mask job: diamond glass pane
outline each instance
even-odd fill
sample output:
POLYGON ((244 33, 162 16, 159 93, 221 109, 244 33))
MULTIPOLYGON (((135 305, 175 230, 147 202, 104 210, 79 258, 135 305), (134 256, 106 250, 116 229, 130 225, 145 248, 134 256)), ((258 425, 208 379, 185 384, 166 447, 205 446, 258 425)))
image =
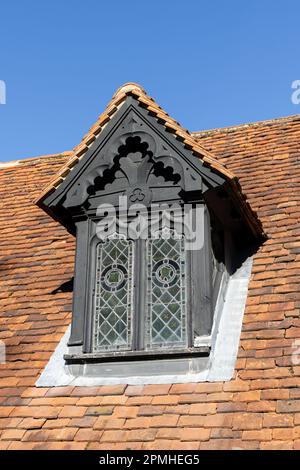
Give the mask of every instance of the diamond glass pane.
POLYGON ((186 346, 187 339, 186 328, 186 290, 185 257, 184 240, 172 238, 166 239, 159 238, 148 242, 148 311, 147 338, 147 349, 159 347, 177 347, 186 346))
POLYGON ((133 249, 132 242, 121 239, 112 239, 102 243, 98 244, 96 252, 96 278, 94 311, 94 333, 93 337, 94 351, 114 351, 131 349, 131 335, 132 327, 131 323, 132 307, 133 249))

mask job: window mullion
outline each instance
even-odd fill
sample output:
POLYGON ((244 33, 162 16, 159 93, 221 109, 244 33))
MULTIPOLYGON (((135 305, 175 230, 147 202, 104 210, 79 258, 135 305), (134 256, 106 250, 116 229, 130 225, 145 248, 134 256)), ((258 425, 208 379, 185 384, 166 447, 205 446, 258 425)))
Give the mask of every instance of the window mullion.
POLYGON ((145 342, 145 334, 146 294, 146 241, 141 239, 137 239, 135 243, 135 271, 134 294, 135 299, 134 304, 133 320, 134 324, 133 345, 133 350, 143 350, 145 342))
POLYGON ((194 253, 190 250, 185 250, 186 260, 186 281, 187 297, 186 301, 187 317, 187 339, 188 347, 192 347, 194 346, 193 315, 193 304, 192 300, 193 296, 192 287, 192 253, 194 253))

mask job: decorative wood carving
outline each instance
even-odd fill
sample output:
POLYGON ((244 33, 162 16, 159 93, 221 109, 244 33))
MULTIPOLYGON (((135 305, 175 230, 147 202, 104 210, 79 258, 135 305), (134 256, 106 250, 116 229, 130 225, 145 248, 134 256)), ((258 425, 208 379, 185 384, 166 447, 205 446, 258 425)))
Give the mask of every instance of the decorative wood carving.
POLYGON ((178 185, 185 191, 201 190, 202 177, 197 171, 185 162, 179 154, 175 151, 132 110, 106 145, 94 158, 90 165, 68 192, 63 207, 70 208, 83 205, 88 198, 90 194, 94 194, 98 190, 110 190, 118 179, 119 184, 131 202, 151 201, 149 184, 159 187, 164 186, 167 182, 172 185, 178 185))

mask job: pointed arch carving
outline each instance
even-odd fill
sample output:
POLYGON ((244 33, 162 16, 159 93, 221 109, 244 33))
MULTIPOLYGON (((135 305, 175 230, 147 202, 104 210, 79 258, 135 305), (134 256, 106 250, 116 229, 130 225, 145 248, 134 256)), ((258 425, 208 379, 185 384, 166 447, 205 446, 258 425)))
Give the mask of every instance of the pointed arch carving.
MULTIPOLYGON (((139 188, 144 188, 147 186, 149 177, 154 176, 157 180, 159 185, 159 177, 164 181, 169 181, 173 183, 180 183, 184 188, 183 167, 173 157, 161 155, 155 156, 155 151, 156 145, 151 145, 151 150, 149 150, 149 139, 144 139, 145 133, 136 133, 136 135, 132 134, 126 138, 124 144, 120 145, 117 152, 108 152, 101 162, 87 173, 84 179, 79 180, 67 195, 64 207, 74 207, 82 205, 88 197, 100 188, 104 188, 113 182, 116 177, 121 175, 127 180, 128 189, 132 188, 133 191, 139 188)), ((121 143, 124 140, 120 139, 121 143)))

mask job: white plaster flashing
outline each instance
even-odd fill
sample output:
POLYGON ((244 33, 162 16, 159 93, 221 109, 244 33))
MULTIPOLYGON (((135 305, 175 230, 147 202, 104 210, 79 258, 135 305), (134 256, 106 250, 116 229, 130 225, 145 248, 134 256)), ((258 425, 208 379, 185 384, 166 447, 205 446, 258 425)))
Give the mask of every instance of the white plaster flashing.
POLYGON ((243 318, 252 266, 252 258, 248 258, 237 272, 230 277, 226 293, 220 288, 220 297, 217 302, 215 318, 212 334, 212 348, 208 365, 201 373, 187 373, 183 375, 167 375, 120 377, 98 377, 74 376, 69 373, 63 357, 68 351, 67 343, 71 331, 69 326, 41 375, 36 383, 36 387, 75 386, 92 386, 126 384, 132 385, 155 384, 163 384, 197 382, 229 381, 233 377, 238 350, 243 318))
POLYGON ((216 319, 212 333, 214 346, 211 352, 210 359, 210 363, 207 380, 211 382, 216 381, 228 381, 233 377, 238 350, 244 313, 248 291, 248 287, 251 274, 252 264, 252 258, 248 258, 238 270, 230 277, 222 310, 216 319))

